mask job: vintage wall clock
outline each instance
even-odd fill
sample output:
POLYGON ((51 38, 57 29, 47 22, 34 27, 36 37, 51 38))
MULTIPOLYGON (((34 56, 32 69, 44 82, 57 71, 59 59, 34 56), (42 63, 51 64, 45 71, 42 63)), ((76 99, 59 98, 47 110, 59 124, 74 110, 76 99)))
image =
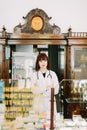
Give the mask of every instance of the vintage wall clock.
POLYGON ((34 29, 32 30, 39 31, 43 28, 44 22, 43 23, 43 18, 39 16, 34 16, 31 21, 31 27, 34 29))

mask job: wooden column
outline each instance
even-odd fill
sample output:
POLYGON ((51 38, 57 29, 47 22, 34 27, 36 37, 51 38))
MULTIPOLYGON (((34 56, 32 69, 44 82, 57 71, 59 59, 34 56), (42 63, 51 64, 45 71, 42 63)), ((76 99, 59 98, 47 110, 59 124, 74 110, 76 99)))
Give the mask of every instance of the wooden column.
POLYGON ((53 130, 54 128, 54 88, 51 88, 51 105, 50 118, 50 130, 53 130))

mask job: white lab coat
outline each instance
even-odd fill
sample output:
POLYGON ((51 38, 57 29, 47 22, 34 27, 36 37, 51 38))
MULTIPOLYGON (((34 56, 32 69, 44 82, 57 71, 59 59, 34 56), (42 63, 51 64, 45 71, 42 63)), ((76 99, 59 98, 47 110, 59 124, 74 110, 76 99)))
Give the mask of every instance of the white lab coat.
MULTIPOLYGON (((51 93, 51 89, 47 91, 46 90, 48 86, 50 86, 54 88, 54 95, 58 93, 59 91, 59 84, 57 76, 55 72, 51 70, 49 72, 49 69, 46 73, 45 78, 43 75, 41 71, 35 72, 34 72, 32 77, 31 80, 31 85, 33 89, 34 87, 33 92, 36 96, 35 95, 33 106, 35 110, 35 111, 44 112, 50 111, 50 105, 51 93), (40 95, 42 94, 43 96, 40 95)), ((55 110, 56 108, 56 102, 54 102, 55 110)))

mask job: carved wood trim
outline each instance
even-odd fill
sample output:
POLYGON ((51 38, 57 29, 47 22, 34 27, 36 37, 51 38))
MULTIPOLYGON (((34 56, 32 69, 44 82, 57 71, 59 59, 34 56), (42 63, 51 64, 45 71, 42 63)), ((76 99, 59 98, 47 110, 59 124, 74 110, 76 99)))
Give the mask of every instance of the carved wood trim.
MULTIPOLYGON (((55 24, 51 25, 49 22, 51 18, 52 17, 49 17, 46 13, 46 12, 41 9, 35 8, 37 9, 33 9, 24 17, 23 15, 23 20, 24 18, 25 22, 22 26, 20 22, 17 26, 14 27, 14 32, 17 33, 32 33, 30 34, 35 33, 42 33, 40 34, 47 33, 45 34, 49 33, 54 34, 59 34, 61 31, 60 27, 59 27, 56 25, 55 24), (38 31, 33 29, 31 23, 32 25, 32 20, 34 17, 38 17, 42 18, 43 22, 43 27, 39 30, 38 31)), ((39 23, 40 22, 36 23, 39 24, 39 23)))

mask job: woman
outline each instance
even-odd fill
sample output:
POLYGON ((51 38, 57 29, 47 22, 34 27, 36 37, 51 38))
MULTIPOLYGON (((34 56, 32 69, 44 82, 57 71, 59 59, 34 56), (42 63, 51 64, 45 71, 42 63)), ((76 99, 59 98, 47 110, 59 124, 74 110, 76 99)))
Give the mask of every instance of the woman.
MULTIPOLYGON (((51 92, 51 88, 54 88, 54 93, 55 95, 58 94, 59 90, 59 84, 57 76, 55 72, 51 70, 50 69, 50 63, 48 57, 45 53, 40 53, 37 57, 35 69, 35 72, 34 72, 31 80, 33 93, 35 94, 35 97, 33 106, 34 110, 38 113, 42 113, 46 116, 48 116, 50 113, 50 106, 51 92)), ((55 105, 55 112, 56 110, 56 102, 53 103, 55 103, 54 107, 55 105)))

